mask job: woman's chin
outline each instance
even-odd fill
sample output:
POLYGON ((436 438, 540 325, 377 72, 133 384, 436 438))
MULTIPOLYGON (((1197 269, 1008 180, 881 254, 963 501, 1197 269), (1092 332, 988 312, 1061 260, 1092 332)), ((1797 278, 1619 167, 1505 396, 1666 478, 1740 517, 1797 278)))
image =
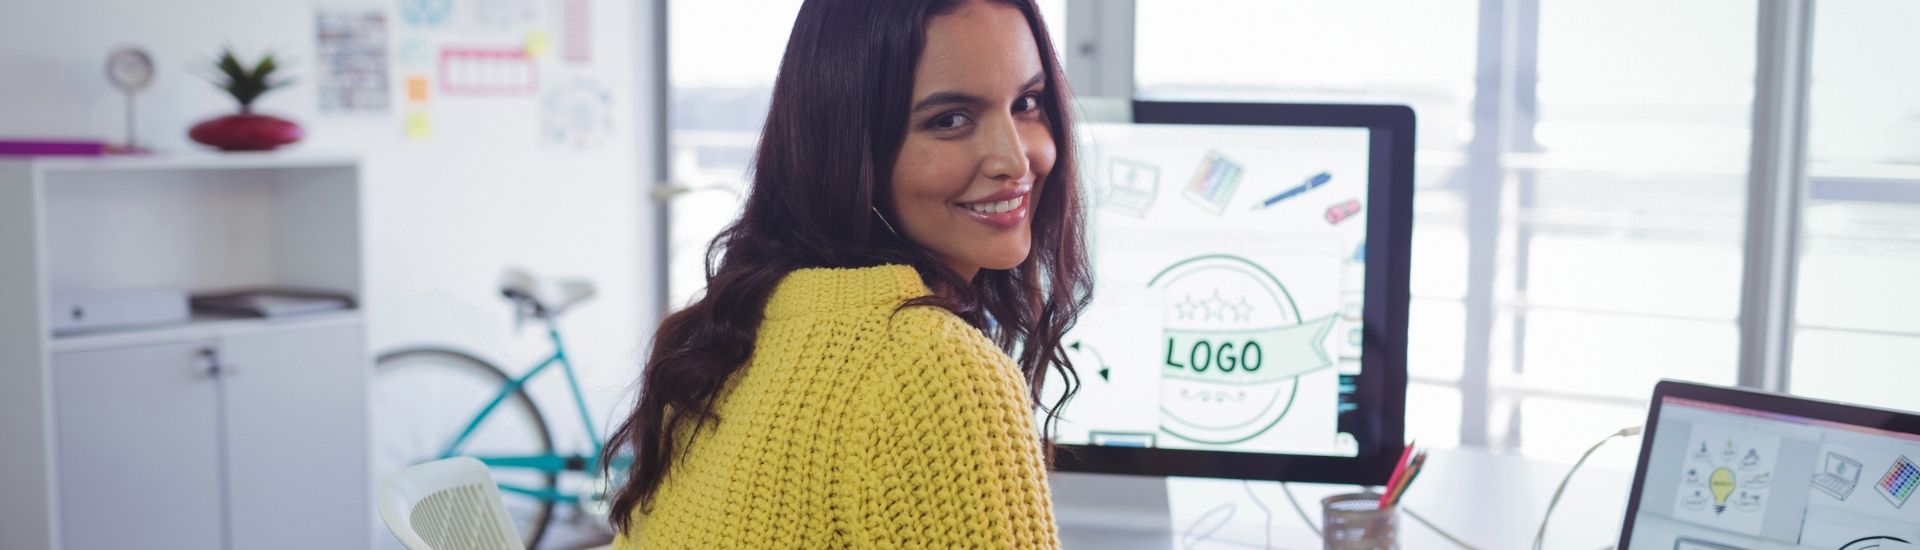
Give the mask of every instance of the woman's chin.
POLYGON ((1026 261, 1028 255, 1028 251, 1024 246, 1016 252, 1011 251, 1003 254, 997 254, 990 258, 988 258, 981 264, 983 269, 994 270, 1009 270, 1017 267, 1026 261))

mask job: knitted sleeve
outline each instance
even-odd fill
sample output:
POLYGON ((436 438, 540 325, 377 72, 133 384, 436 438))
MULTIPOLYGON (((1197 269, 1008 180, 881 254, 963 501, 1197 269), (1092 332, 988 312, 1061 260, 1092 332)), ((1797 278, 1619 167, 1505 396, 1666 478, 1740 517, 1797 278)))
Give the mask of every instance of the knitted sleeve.
POLYGON ((847 533, 857 546, 895 548, 1058 548, 1044 465, 1025 383, 1014 363, 974 329, 947 312, 918 307, 899 311, 891 326, 891 357, 878 357, 859 390, 851 433, 868 434, 843 471, 854 485, 847 494, 858 495, 847 533))

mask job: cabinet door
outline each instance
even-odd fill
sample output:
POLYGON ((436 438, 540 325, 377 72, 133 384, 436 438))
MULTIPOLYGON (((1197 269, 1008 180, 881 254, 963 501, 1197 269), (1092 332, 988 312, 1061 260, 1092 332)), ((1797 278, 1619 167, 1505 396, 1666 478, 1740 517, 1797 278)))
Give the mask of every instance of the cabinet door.
POLYGON ((212 343, 176 343, 112 349, 65 352, 52 356, 61 530, 65 548, 76 550, 135 548, 207 550, 224 547, 218 382, 204 368, 202 355, 212 343))
POLYGON ((370 368, 359 324, 231 336, 222 340, 223 386, 227 407, 228 461, 232 547, 236 549, 270 548, 291 550, 368 548, 372 515, 368 462, 367 387, 370 368))

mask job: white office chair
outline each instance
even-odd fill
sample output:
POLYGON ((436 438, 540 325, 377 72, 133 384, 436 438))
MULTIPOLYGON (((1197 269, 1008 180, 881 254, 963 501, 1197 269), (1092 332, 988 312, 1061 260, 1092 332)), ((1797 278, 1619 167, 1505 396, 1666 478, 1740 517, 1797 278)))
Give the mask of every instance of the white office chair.
POLYGON ((478 460, 468 457, 455 457, 411 466, 395 473, 383 481, 378 497, 378 508, 383 521, 396 538, 411 550, 525 550, 507 513, 497 486, 486 467, 478 460))

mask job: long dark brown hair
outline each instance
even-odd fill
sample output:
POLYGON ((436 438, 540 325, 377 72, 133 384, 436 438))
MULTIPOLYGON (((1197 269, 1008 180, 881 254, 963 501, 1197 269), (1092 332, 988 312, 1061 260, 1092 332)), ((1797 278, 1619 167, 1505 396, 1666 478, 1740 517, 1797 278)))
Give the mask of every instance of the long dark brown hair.
POLYGON ((774 86, 769 112, 758 147, 744 213, 711 242, 706 259, 707 290, 697 301, 661 321, 641 376, 640 396, 630 416, 614 431, 601 464, 626 451, 635 456, 624 483, 611 497, 611 523, 625 533, 635 507, 645 508, 676 459, 676 435, 720 421, 711 404, 727 379, 750 358, 766 302, 780 279, 797 268, 903 264, 915 267, 934 295, 905 304, 944 307, 980 329, 1016 360, 1029 383, 1033 403, 1046 412, 1047 433, 1051 433, 1058 411, 1080 384, 1060 342, 1090 298, 1092 284, 1085 253, 1081 196, 1077 188, 1067 87, 1045 27, 1032 0, 996 0, 1018 7, 1024 14, 1041 57, 1047 91, 1040 99, 1057 151, 1056 163, 1037 193, 1029 257, 1011 270, 983 270, 968 282, 921 247, 896 235, 877 213, 896 219, 888 205, 888 180, 906 134, 915 65, 925 44, 925 25, 931 17, 954 10, 963 0, 807 0, 799 10, 774 86), (1051 405, 1040 403, 1049 368, 1059 373, 1067 392, 1051 405))

